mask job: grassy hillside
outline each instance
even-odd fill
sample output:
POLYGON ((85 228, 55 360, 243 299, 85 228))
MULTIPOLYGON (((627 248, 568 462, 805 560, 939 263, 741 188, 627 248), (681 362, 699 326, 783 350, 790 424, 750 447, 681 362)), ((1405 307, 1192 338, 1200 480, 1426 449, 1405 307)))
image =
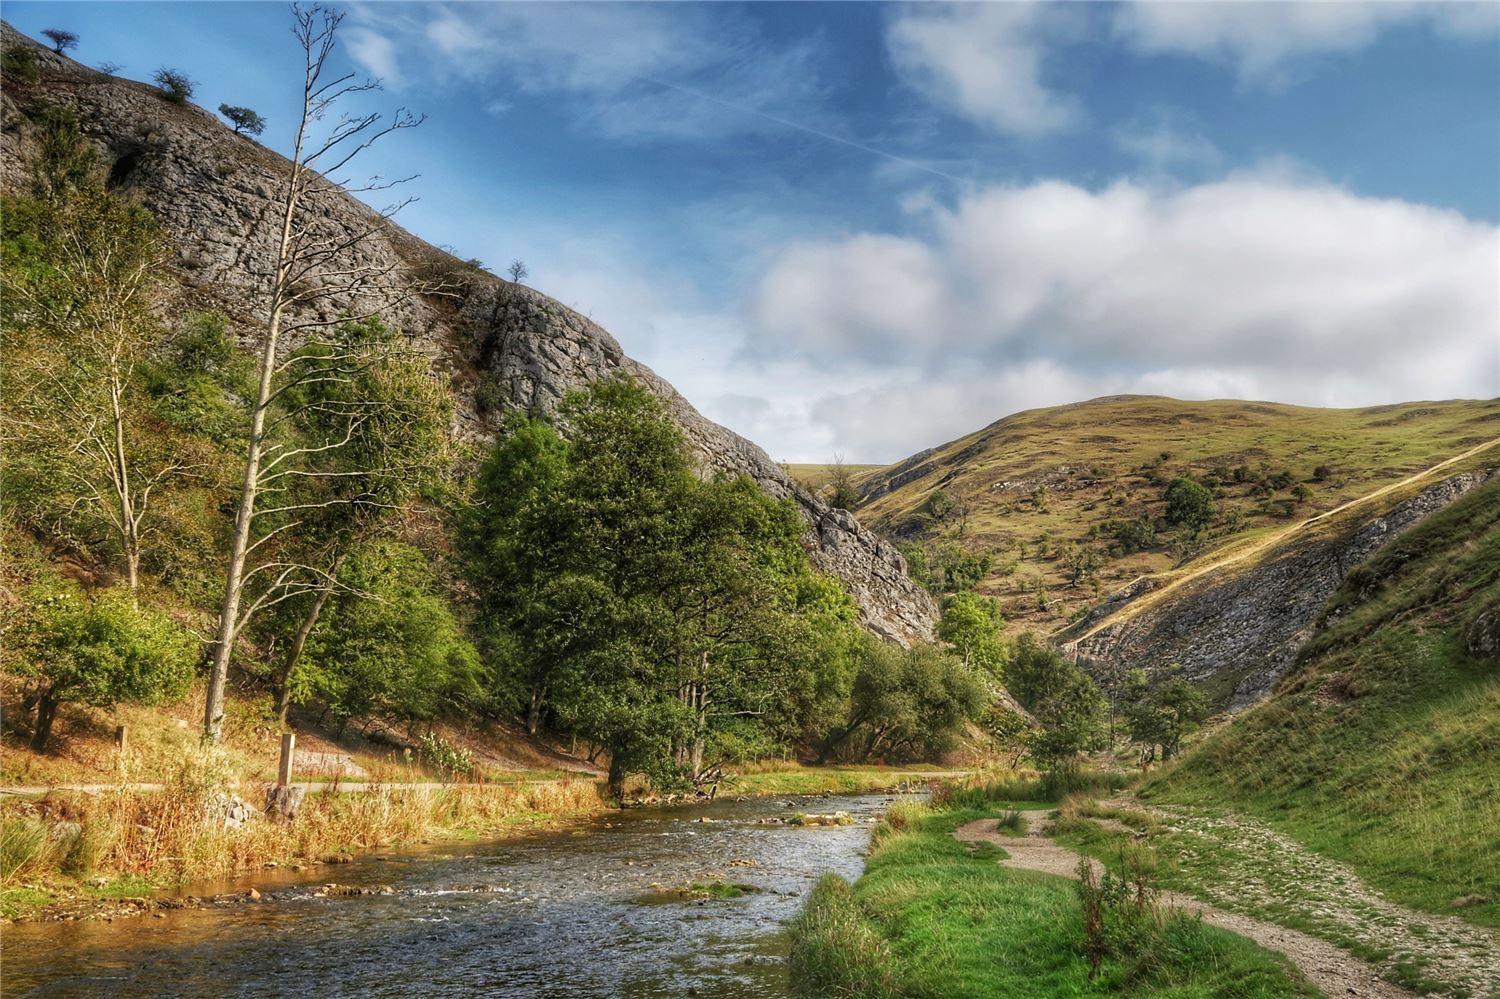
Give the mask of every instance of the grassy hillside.
MULTIPOLYGON (((782 465, 787 472, 795 481, 812 490, 821 494, 829 485, 833 476, 835 467, 832 463, 818 464, 807 464, 791 463, 782 465)), ((844 468, 856 484, 869 475, 885 467, 874 464, 845 464, 844 468)))
POLYGON ((1500 436, 1500 400, 1427 402, 1344 410, 1234 401, 1185 402, 1162 397, 1110 397, 1016 414, 968 436, 857 479, 866 499, 857 511, 862 521, 905 542, 926 546, 930 562, 944 544, 990 558, 979 591, 1001 598, 1006 617, 1051 630, 1129 579, 1212 557, 1218 550, 1284 529, 1500 436), (1166 491, 1175 478, 1189 476, 1212 490, 1215 510, 1209 523, 1198 532, 1168 522, 1166 491))
POLYGON ((1484 925, 1500 925, 1500 603, 1500 487, 1494 481, 1408 532, 1352 574, 1327 607, 1328 626, 1312 641, 1271 699, 1207 738, 1176 767, 1142 789, 1152 801, 1246 810, 1320 853, 1346 862, 1377 888, 1415 907, 1457 914, 1484 925))

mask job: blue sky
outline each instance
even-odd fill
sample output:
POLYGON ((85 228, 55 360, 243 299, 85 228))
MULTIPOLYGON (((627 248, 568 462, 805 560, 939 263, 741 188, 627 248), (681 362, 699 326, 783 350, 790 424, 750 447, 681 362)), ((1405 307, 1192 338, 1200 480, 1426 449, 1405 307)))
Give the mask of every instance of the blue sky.
MULTIPOLYGON (((1500 4, 1277 4, 355 4, 347 8, 340 59, 386 81, 377 103, 426 111, 422 129, 395 137, 362 165, 369 173, 420 174, 403 225, 499 271, 517 256, 529 264, 532 285, 591 315, 709 414, 788 460, 891 461, 1022 409, 1124 391, 1346 405, 1500 393, 1500 4)), ((295 110, 297 54, 282 4, 10 4, 4 17, 29 35, 54 25, 80 33, 79 60, 143 80, 162 64, 189 72, 202 105, 249 104, 271 120, 264 142, 284 150, 295 110)))

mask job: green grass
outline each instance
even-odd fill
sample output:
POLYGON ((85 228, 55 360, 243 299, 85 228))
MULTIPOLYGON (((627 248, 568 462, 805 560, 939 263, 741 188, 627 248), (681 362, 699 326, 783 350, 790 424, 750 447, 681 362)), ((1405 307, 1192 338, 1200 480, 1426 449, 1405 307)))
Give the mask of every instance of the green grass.
POLYGON ((47 891, 30 886, 0 887, 0 919, 17 919, 32 918, 47 908, 53 902, 53 895, 47 891))
POLYGON ((1398 539, 1353 574, 1328 606, 1336 621, 1317 636, 1270 700, 1204 740, 1174 769, 1146 784, 1141 793, 1152 801, 1204 808, 1243 810, 1318 853, 1349 864, 1363 879, 1394 900, 1427 911, 1449 913, 1483 925, 1500 926, 1500 665, 1469 652, 1464 635, 1481 611, 1500 606, 1500 481, 1482 488, 1398 539), (1481 895, 1489 901, 1455 910, 1454 899, 1481 895))
MULTIPOLYGON (((1268 496, 1252 495, 1252 483, 1224 482, 1217 501, 1221 512, 1236 509, 1245 517, 1237 532, 1223 519, 1211 527, 1188 567, 1396 481, 1500 435, 1500 400, 1422 403, 1344 410, 1234 401, 1189 402, 1133 395, 1016 413, 968 436, 936 448, 914 466, 900 469, 907 481, 856 509, 861 521, 888 534, 926 525, 922 507, 939 486, 956 498, 967 498, 971 509, 961 537, 954 523, 928 529, 933 535, 952 538, 974 551, 996 551, 998 570, 981 584, 982 591, 1000 598, 1008 621, 1050 631, 1099 599, 1091 585, 1072 585, 1065 561, 1054 553, 1056 541, 1076 541, 1105 560, 1099 571, 1101 595, 1140 575, 1169 572, 1177 562, 1174 532, 1159 533, 1155 547, 1132 554, 1110 554, 1108 538, 1090 538, 1090 531, 1108 520, 1163 516, 1165 484, 1178 475, 1202 476, 1244 465, 1255 475, 1289 471, 1293 480, 1268 496), (1039 583, 1049 594, 1049 608, 1041 610, 1033 590, 1039 583), (1032 491, 1039 483, 1048 487, 1044 503, 1033 502, 1032 491), (1038 541, 1043 533, 1051 535, 1047 556, 1038 555, 1038 541), (1298 484, 1310 493, 1304 502, 1292 496, 1298 484), (1328 474, 1313 476, 1320 465, 1328 474)), ((862 489, 877 489, 889 467, 857 478, 862 489)))
MULTIPOLYGON (((792 463, 783 465, 788 474, 798 483, 815 492, 819 492, 830 484, 834 467, 832 463, 821 464, 799 463, 792 463)), ((885 466, 875 464, 845 464, 845 468, 856 483, 864 476, 879 470, 885 466)))
POLYGON ((786 768, 733 775, 725 778, 719 794, 752 795, 786 795, 858 792, 889 789, 899 784, 924 780, 927 774, 936 771, 934 767, 890 768, 847 766, 815 767, 801 767, 793 765, 786 768))
POLYGON ((1151 997, 1258 997, 1316 995, 1281 958, 1239 937, 1190 920, 1169 921, 1149 963, 1107 959, 1093 979, 1084 955, 1081 907, 1075 886, 1066 879, 999 866, 1003 851, 989 844, 960 844, 950 835, 960 824, 995 814, 993 809, 962 808, 920 816, 908 811, 898 828, 885 828, 876 840, 865 873, 851 889, 836 879, 824 879, 793 927, 792 975, 800 995, 944 998, 1120 995, 1151 997))

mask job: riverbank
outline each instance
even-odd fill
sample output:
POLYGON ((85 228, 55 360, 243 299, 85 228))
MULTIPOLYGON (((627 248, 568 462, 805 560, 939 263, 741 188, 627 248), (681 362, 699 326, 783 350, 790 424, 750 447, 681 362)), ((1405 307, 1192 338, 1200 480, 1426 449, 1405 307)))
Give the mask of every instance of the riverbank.
POLYGON ((1077 888, 1063 877, 1001 866, 1006 850, 992 842, 957 840, 954 831, 975 821, 999 817, 1015 834, 1023 834, 1028 815, 1039 818, 1045 811, 1019 812, 969 793, 934 807, 895 808, 875 834, 864 873, 852 886, 838 878, 824 878, 793 925, 792 979, 795 991, 802 996, 855 995, 876 999, 901 996, 994 997, 1109 995, 1194 997, 1233 996, 1258 999, 1318 995, 1285 960, 1240 937, 1194 920, 1136 906, 1128 894, 1086 910, 1077 888), (1091 975, 1090 954, 1098 960, 1091 975))
POLYGON ((605 808, 601 785, 586 779, 498 785, 385 785, 353 794, 333 788, 307 796, 292 822, 263 817, 256 802, 244 802, 187 776, 155 792, 122 787, 97 793, 54 793, 38 799, 12 799, 0 806, 0 916, 8 920, 108 916, 161 892, 272 867, 341 863, 365 851, 408 847, 443 840, 489 838, 550 827, 605 808))
MULTIPOLYGON (((154 911, 162 894, 263 869, 303 869, 344 862, 370 851, 400 849, 441 842, 499 838, 560 827, 611 808, 600 781, 564 778, 485 784, 449 783, 324 784, 309 792, 296 819, 289 823, 259 816, 265 785, 238 788, 247 800, 206 790, 215 783, 201 769, 186 768, 162 785, 94 785, 85 790, 54 790, 29 797, 8 794, 0 804, 0 920, 112 919, 154 911)), ((788 766, 729 777, 719 795, 750 798, 924 789, 929 781, 964 773, 933 768, 812 767, 788 766)))
POLYGON ((535 834, 373 852, 342 865, 253 871, 231 881, 193 886, 199 899, 176 909, 177 896, 162 896, 140 917, 5 925, 5 995, 109 995, 118 999, 274 994, 291 999, 323 999, 329 995, 402 996, 431 994, 492 999, 610 999, 621 996, 712 996, 716 999, 786 999, 786 924, 822 873, 858 876, 874 819, 888 807, 891 795, 869 793, 820 802, 773 797, 603 811, 535 834), (800 810, 845 812, 849 824, 813 826, 787 821, 800 810))

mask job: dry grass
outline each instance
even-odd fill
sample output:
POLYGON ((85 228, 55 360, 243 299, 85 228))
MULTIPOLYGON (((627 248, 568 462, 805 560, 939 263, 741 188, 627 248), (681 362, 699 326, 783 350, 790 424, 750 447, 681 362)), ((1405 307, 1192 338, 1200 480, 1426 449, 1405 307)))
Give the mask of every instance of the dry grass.
POLYGON ((593 781, 501 785, 455 784, 438 787, 385 785, 354 794, 331 790, 308 796, 294 822, 255 817, 239 828, 227 828, 218 800, 228 768, 224 756, 197 754, 184 763, 163 792, 136 792, 123 787, 96 795, 54 794, 36 801, 8 801, 0 815, 0 888, 59 875, 82 877, 92 873, 144 876, 158 886, 227 877, 271 863, 311 860, 373 848, 406 845, 433 838, 486 835, 527 824, 595 811, 604 804, 593 781))

